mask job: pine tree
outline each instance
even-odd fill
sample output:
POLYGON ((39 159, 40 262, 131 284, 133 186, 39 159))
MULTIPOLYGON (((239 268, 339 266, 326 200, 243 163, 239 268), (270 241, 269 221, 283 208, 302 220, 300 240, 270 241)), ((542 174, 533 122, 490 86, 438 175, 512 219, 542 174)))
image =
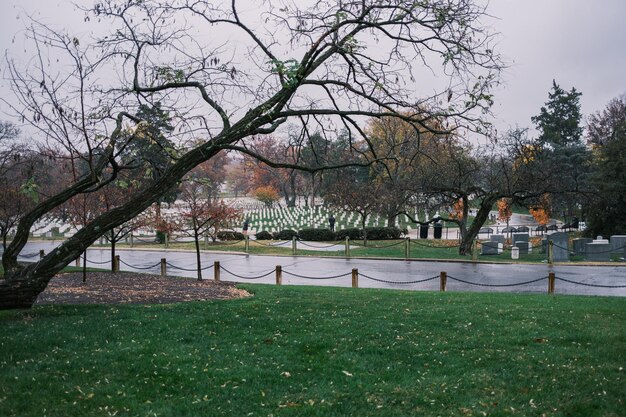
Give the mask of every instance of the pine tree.
POLYGON ((564 146, 574 146, 583 144, 581 141, 583 129, 580 125, 581 118, 580 105, 579 99, 582 93, 577 91, 574 87, 568 92, 564 90, 553 80, 552 90, 549 94, 549 99, 541 109, 539 115, 531 117, 531 121, 535 124, 540 133, 539 140, 542 144, 548 144, 553 147, 564 146))

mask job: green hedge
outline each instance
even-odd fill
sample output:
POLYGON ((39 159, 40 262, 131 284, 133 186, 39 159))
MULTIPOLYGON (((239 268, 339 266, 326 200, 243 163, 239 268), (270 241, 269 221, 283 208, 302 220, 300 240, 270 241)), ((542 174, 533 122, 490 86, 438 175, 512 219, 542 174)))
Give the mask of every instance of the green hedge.
POLYGON ((280 231, 273 234, 274 239, 279 240, 292 240, 293 237, 298 237, 298 233, 294 230, 289 229, 285 229, 280 231))
POLYGON ((272 234, 269 232, 264 230, 259 232, 255 235, 257 240, 272 240, 273 238, 272 234))
POLYGON ((244 239, 244 235, 242 233, 234 231, 219 231, 217 234, 217 238, 222 241, 237 240, 242 240, 244 239))
POLYGON ((366 229, 367 239, 372 240, 384 240, 399 239, 401 236, 401 232, 399 228, 395 227, 368 227, 366 229))
POLYGON ((357 228, 349 228, 345 229, 339 230, 336 233, 336 240, 343 240, 347 237, 352 240, 359 240, 363 238, 363 234, 361 229, 357 228))
POLYGON ((303 229, 299 230, 298 235, 300 239, 310 241, 331 241, 335 240, 335 233, 328 229, 312 229, 303 229))

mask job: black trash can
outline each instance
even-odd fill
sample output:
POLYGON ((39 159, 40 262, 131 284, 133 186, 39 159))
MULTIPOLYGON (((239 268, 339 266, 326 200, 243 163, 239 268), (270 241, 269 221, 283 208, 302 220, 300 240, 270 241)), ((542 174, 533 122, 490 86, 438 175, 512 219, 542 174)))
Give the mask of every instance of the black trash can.
POLYGON ((428 237, 428 231, 429 227, 428 224, 423 224, 425 225, 420 225, 420 229, 419 227, 420 233, 419 232, 420 239, 427 239, 428 237))
POLYGON ((436 239, 440 239, 442 238, 442 234, 443 226, 441 223, 438 222, 434 224, 434 238, 436 239))

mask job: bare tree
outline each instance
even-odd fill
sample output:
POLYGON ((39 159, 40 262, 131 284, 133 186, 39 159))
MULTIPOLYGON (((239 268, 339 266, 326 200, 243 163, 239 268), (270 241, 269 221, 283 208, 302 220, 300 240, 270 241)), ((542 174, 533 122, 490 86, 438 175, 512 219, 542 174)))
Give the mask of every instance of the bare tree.
POLYGON ((254 135, 278 132, 287 120, 311 131, 346 128, 353 139, 368 142, 359 120, 391 114, 432 131, 430 119, 445 120, 442 130, 481 129, 480 117, 493 101, 488 89, 495 83, 502 64, 492 45, 492 36, 483 25, 484 6, 468 0, 436 0, 420 2, 398 0, 320 1, 304 6, 268 0, 249 14, 238 8, 236 0, 227 3, 199 0, 103 1, 85 13, 87 19, 107 25, 111 33, 92 43, 33 24, 29 33, 37 55, 26 70, 11 60, 8 66, 15 97, 4 102, 34 127, 42 138, 64 148, 71 161, 82 160, 89 170, 68 187, 38 204, 21 218, 14 240, 3 254, 5 277, 0 283, 0 308, 29 307, 54 275, 103 234, 136 216, 178 183, 191 169, 225 150, 236 150, 252 155, 271 166, 305 169, 311 172, 328 168, 276 163, 248 149, 245 141, 254 135), (92 220, 36 264, 21 267, 15 260, 27 241, 31 227, 37 220, 75 195, 95 191, 115 179, 121 170, 138 168, 120 157, 126 148, 145 137, 159 144, 159 133, 178 140, 176 149, 163 145, 158 155, 169 157, 146 185, 121 205, 92 220), (139 107, 160 103, 161 116, 140 111, 139 107), (184 148, 182 140, 204 139, 192 148, 184 148), (65 54, 60 66, 54 62, 60 52, 65 54))
POLYGON ((210 235, 216 236, 221 226, 228 224, 240 219, 242 214, 241 211, 228 206, 224 202, 213 201, 207 197, 207 189, 211 187, 211 180, 205 177, 187 177, 182 187, 181 198, 182 202, 179 213, 175 218, 175 230, 179 231, 193 238, 196 252, 197 274, 197 279, 202 281, 202 266, 200 252, 200 238, 204 235, 210 235))

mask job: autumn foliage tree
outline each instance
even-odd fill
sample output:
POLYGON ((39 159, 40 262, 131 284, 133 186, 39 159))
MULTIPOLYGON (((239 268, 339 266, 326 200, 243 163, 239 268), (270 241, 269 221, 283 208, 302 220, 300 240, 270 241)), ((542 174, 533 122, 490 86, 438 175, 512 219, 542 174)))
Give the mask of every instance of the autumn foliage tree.
POLYGON ((177 206, 177 213, 169 219, 173 229, 192 237, 195 245, 197 270, 197 279, 202 281, 202 266, 200 252, 200 238, 206 234, 216 235, 220 227, 238 220, 241 216, 241 211, 228 206, 223 201, 216 201, 210 198, 211 180, 207 178, 203 181, 197 177, 190 177, 181 186, 180 202, 177 206))
POLYGON ((497 207, 498 215, 497 217, 498 221, 505 222, 508 226, 512 215, 511 202, 511 198, 502 198, 497 201, 497 207))
MULTIPOLYGON (((273 167, 247 154, 244 158, 246 169, 249 171, 250 189, 255 195, 259 189, 264 190, 270 188, 281 194, 285 201, 287 207, 294 207, 296 202, 297 194, 301 174, 298 169, 293 168, 281 169, 273 167)), ((260 135, 253 139, 250 146, 254 152, 272 160, 283 163, 296 165, 299 161, 300 156, 299 151, 296 147, 290 146, 288 142, 280 140, 272 136, 260 135)))
POLYGON ((464 209, 465 205, 463 201, 463 199, 459 199, 454 202, 454 203, 451 208, 450 214, 450 218, 458 220, 462 219, 464 215, 464 209))
POLYGON ((550 220, 551 213, 550 196, 549 194, 544 194, 539 198, 537 203, 529 207, 529 211, 537 223, 544 226, 547 225, 550 220))
POLYGON ((266 208, 271 208, 274 204, 274 203, 278 201, 280 197, 278 191, 274 187, 270 186, 262 186, 255 189, 253 193, 256 199, 265 204, 266 208))

